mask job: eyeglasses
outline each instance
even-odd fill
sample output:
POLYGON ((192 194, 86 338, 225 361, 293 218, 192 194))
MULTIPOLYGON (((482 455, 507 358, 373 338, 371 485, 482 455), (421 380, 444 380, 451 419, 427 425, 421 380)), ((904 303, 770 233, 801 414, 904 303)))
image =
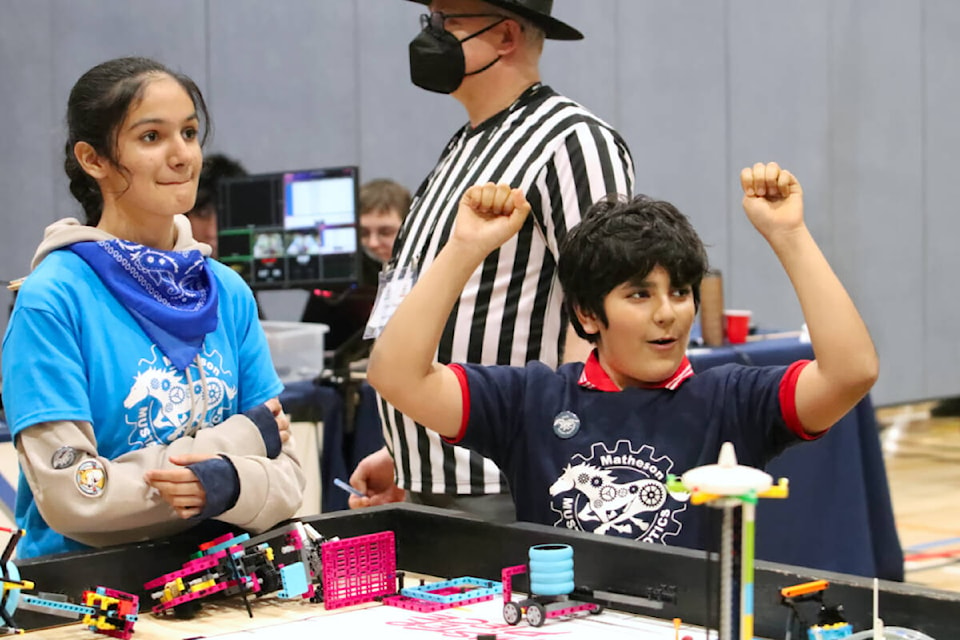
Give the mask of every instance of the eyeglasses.
POLYGON ((434 11, 430 13, 421 14, 419 18, 421 29, 430 28, 437 31, 441 31, 445 30, 445 20, 453 18, 495 17, 503 20, 508 18, 505 15, 493 13, 454 13, 448 14, 438 11, 434 11))

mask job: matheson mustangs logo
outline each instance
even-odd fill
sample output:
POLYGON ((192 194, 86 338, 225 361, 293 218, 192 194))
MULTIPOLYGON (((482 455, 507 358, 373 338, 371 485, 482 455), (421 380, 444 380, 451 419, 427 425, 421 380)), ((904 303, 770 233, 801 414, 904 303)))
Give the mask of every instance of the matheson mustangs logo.
POLYGON ((602 534, 611 534, 648 542, 665 542, 666 538, 677 535, 682 526, 675 516, 686 509, 687 494, 668 493, 665 483, 673 463, 667 456, 655 457, 653 448, 646 444, 635 450, 629 441, 620 439, 612 450, 601 443, 592 444, 590 458, 575 454, 560 476, 550 488, 551 508, 559 515, 556 526, 602 534))
POLYGON ((177 371, 167 358, 158 353, 155 344, 151 349, 152 360, 141 359, 129 392, 124 401, 124 408, 128 410, 126 420, 131 427, 130 444, 136 447, 154 443, 166 444, 184 435, 193 435, 200 426, 219 424, 237 393, 237 387, 228 385, 224 379, 234 379, 233 373, 224 368, 222 355, 217 351, 204 351, 188 371, 177 371), (197 366, 203 367, 202 375, 197 366))

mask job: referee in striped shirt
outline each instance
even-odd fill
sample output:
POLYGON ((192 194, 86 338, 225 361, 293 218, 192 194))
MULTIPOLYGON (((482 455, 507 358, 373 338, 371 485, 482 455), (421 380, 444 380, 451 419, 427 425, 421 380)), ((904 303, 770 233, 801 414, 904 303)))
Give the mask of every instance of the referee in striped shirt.
MULTIPOLYGON (((569 328, 555 271, 559 242, 590 205, 610 193, 632 196, 634 169, 629 149, 617 132, 589 111, 540 82, 539 61, 545 39, 578 40, 582 33, 551 16, 553 0, 410 0, 429 6, 421 18, 421 31, 409 46, 411 79, 418 87, 454 96, 465 108, 470 121, 455 133, 417 193, 393 250, 394 280, 426 270, 449 237, 461 195, 471 185, 489 182, 506 183, 523 189, 533 209, 520 233, 494 252, 471 277, 447 323, 437 354, 438 362, 520 365, 537 359, 555 368, 562 360, 585 359, 590 347, 569 328)), ((405 494, 410 502, 463 510, 487 520, 508 521, 515 519, 509 490, 496 464, 469 450, 447 444, 378 397, 386 446, 362 460, 349 480, 365 497, 350 496, 351 508, 402 500, 405 494)), ((373 310, 371 328, 386 323, 386 314, 373 310)))

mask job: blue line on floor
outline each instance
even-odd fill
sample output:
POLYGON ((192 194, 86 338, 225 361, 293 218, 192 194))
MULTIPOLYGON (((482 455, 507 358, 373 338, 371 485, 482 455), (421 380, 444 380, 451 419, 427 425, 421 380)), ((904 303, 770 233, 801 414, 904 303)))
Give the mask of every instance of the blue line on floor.
POLYGON ((960 543, 960 537, 950 538, 914 545, 903 550, 905 553, 909 553, 941 546, 960 543))
POLYGON ((17 493, 15 487, 11 485, 7 479, 0 473, 0 503, 2 503, 2 508, 9 516, 12 522, 15 511, 16 497, 17 493))

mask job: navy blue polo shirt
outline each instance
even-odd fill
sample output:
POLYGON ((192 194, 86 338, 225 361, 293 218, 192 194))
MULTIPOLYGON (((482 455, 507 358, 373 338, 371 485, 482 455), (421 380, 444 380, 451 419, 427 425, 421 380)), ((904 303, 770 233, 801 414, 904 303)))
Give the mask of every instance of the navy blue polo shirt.
POLYGON ((515 501, 518 520, 697 549, 715 547, 705 522, 710 507, 691 505, 687 494, 670 494, 664 484, 668 473, 679 475, 694 467, 716 463, 722 442, 733 442, 740 464, 761 468, 788 446, 811 437, 802 430, 794 405, 796 379, 808 360, 777 367, 719 366, 694 375, 686 359, 673 377, 652 388, 618 388, 601 368, 595 350, 586 363, 568 363, 555 371, 535 360, 522 367, 453 364, 464 394, 464 422, 455 442, 494 460, 506 476, 515 501))

